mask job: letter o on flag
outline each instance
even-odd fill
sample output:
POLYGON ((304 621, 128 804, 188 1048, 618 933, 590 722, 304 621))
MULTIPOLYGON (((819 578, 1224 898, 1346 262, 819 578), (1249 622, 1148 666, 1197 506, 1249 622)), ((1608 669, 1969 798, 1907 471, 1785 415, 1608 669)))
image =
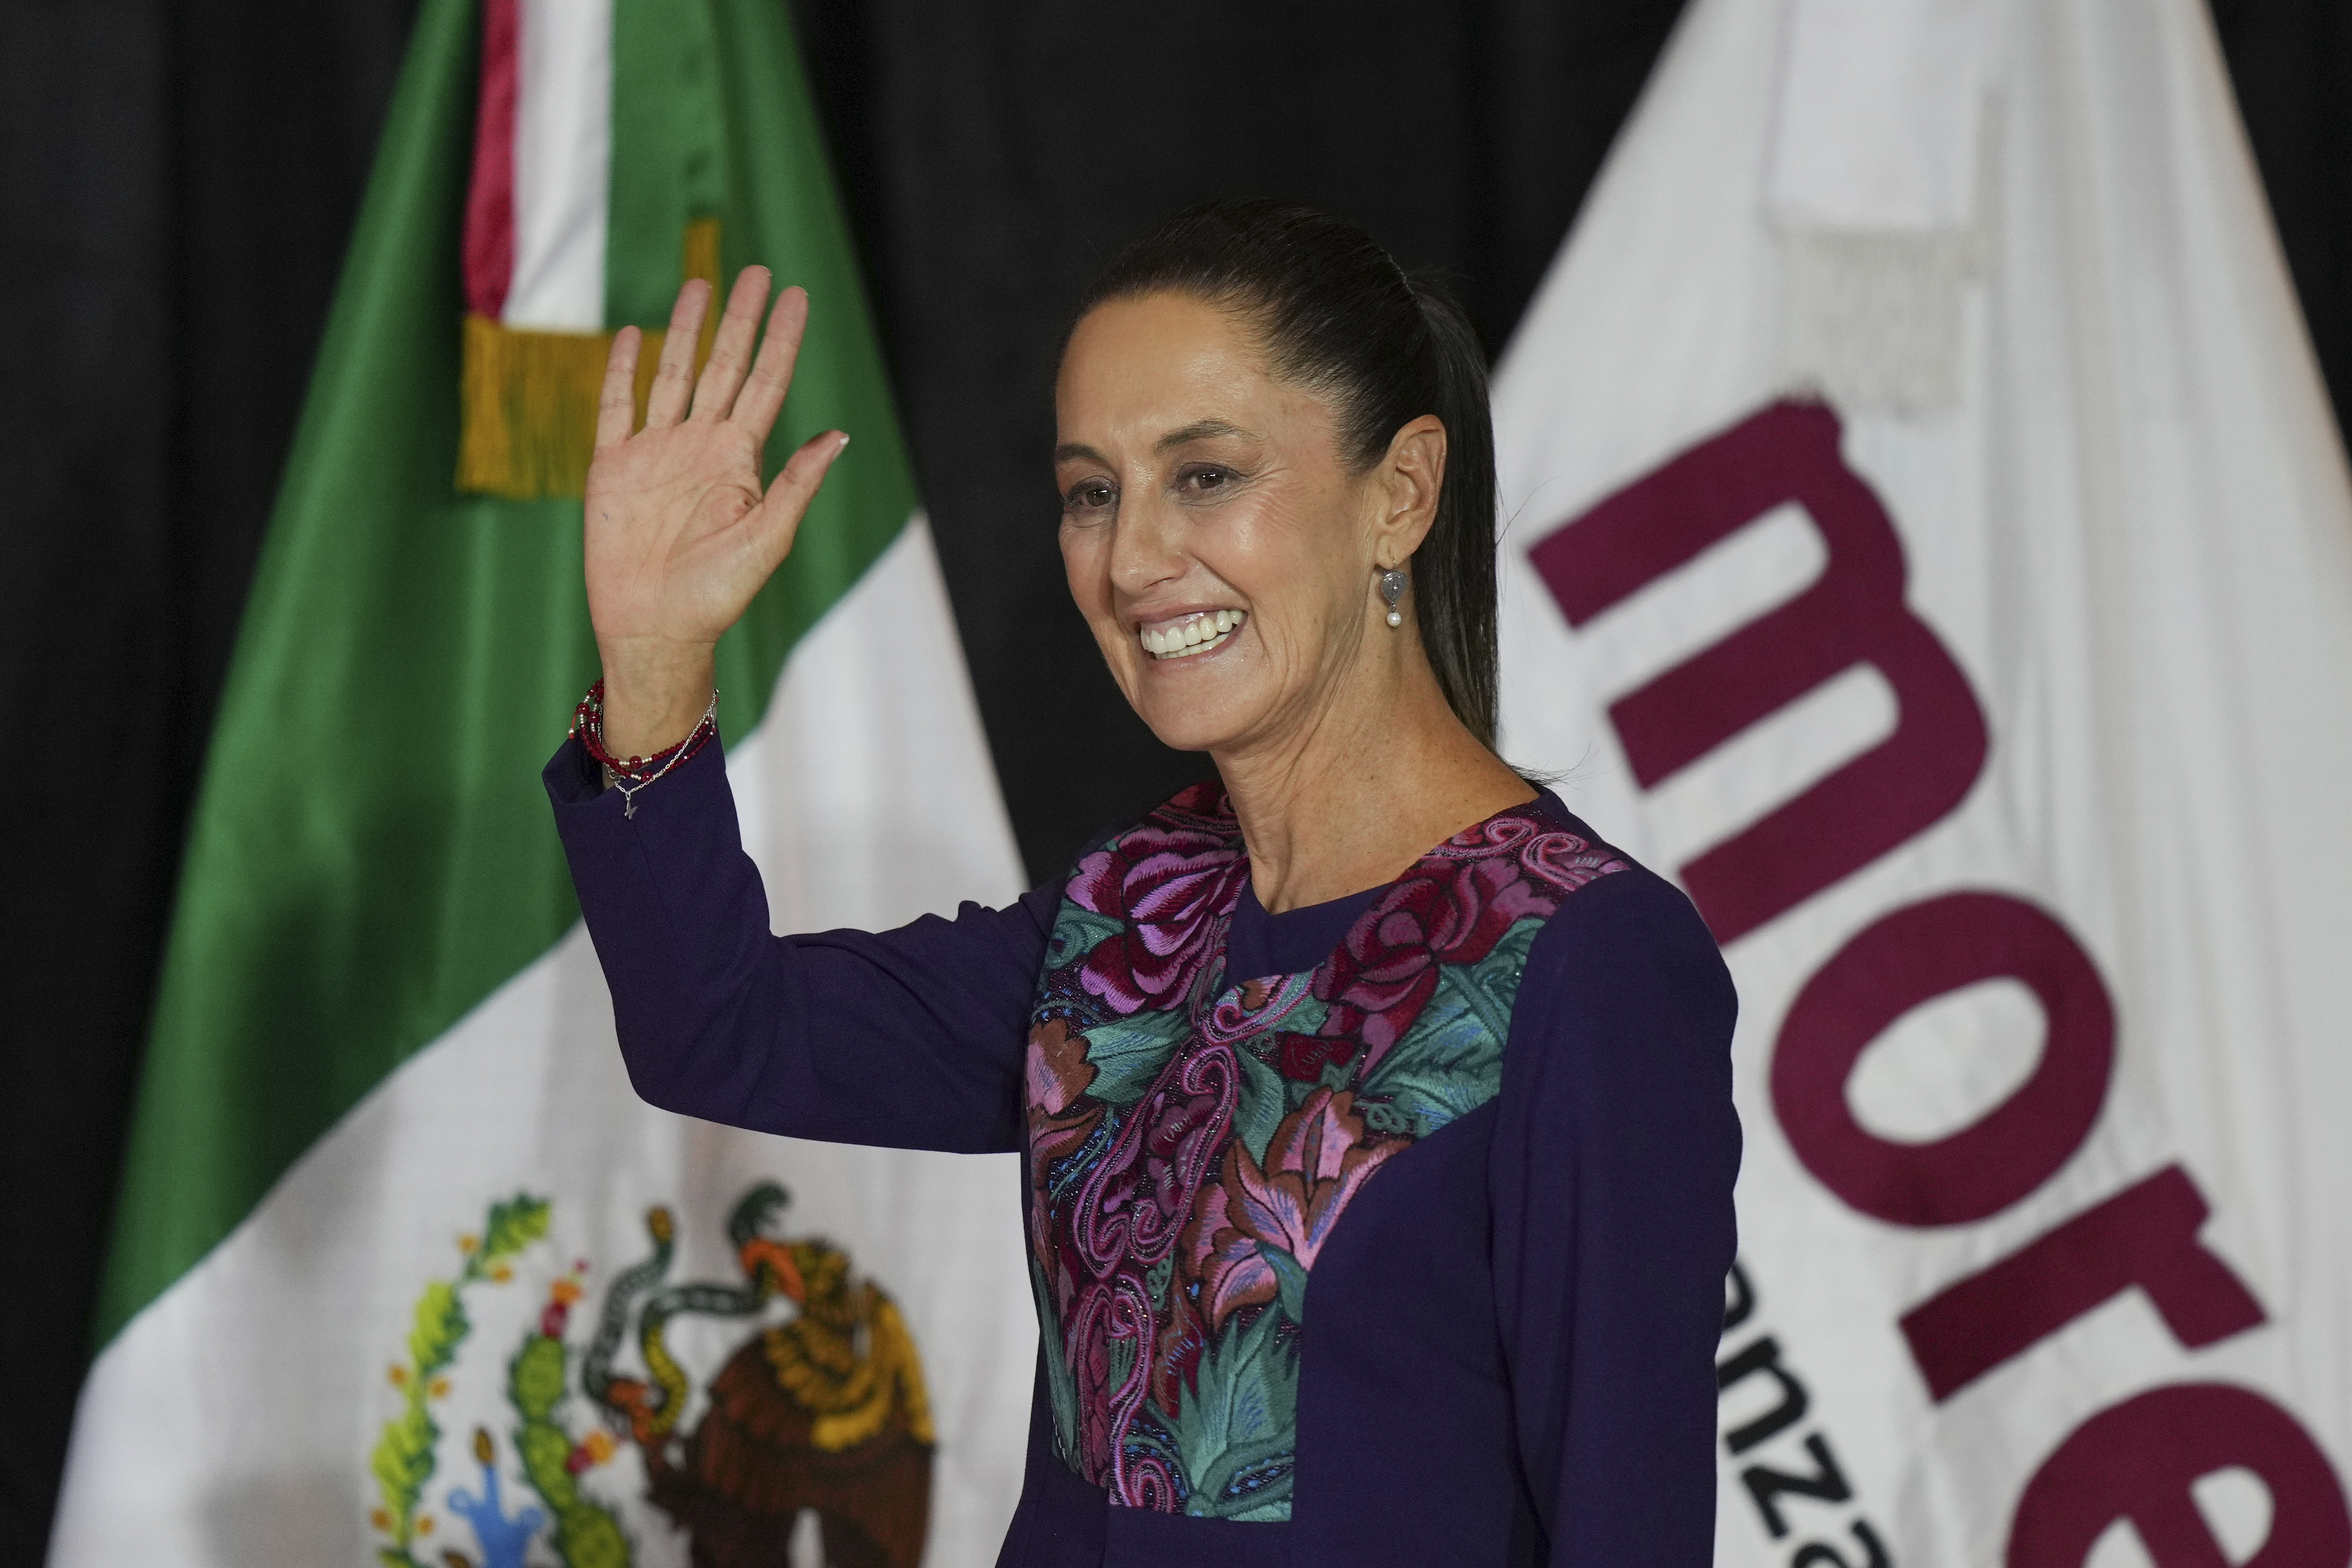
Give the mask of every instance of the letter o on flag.
POLYGON ((1981 1221, 2028 1194, 2061 1167, 2090 1132, 2104 1100, 2114 1054, 2114 1009, 2106 988, 2089 955, 2056 919, 2034 904, 2003 894, 1972 891, 1947 895, 1893 910, 1857 934, 1808 981, 1787 1015, 1775 1047, 1769 1079, 1776 1114, 1799 1159, 1814 1176, 1856 1211, 1910 1227, 1981 1221), (1968 1127, 1932 1142, 1908 1143, 1880 1138, 1857 1123, 1845 1099, 1846 1081, 1865 1048, 1906 1012, 1963 986, 2000 977, 2017 979, 2034 994, 2047 1020, 2046 1045, 2032 1076, 2010 1097, 1968 1127))

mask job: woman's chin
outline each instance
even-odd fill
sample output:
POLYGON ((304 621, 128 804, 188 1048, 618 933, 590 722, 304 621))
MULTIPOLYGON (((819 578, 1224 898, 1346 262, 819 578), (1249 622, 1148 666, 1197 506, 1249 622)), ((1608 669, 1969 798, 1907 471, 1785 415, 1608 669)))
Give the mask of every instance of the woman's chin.
POLYGON ((1146 689, 1136 705, 1138 713, 1158 740, 1172 749, 1188 752, 1215 752, 1224 749, 1251 728, 1242 704, 1232 700, 1233 694, 1204 690, 1175 691, 1146 689))

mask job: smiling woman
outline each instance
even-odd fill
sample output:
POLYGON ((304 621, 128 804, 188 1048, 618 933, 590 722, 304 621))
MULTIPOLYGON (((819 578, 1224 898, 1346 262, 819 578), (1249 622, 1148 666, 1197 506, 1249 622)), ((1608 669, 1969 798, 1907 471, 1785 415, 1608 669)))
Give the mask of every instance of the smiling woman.
POLYGON ((788 289, 760 334, 766 274, 740 279, 699 380, 689 374, 709 286, 682 291, 640 431, 631 431, 636 334, 615 340, 585 512, 589 600, 606 675, 546 776, 638 1092, 677 1111, 801 1137, 1024 1156, 1032 1274, 1043 1332, 1025 1490, 1000 1560, 1008 1564, 1708 1563, 1713 1550, 1715 1368, 1740 1138, 1728 1091, 1733 994, 1717 950, 1689 904, 1495 755, 1494 483, 1483 358, 1460 312, 1355 227, 1301 207, 1225 202, 1183 213, 1129 248, 1092 289, 1066 343, 1056 391, 1062 549, 1071 591, 1123 692, 1162 742, 1211 755, 1220 775, 1106 833, 1065 877, 1017 902, 885 932, 770 937, 760 879, 742 852, 709 710, 711 647, 789 549, 800 515, 845 437, 818 436, 761 491, 756 453, 784 397, 807 301, 788 289))

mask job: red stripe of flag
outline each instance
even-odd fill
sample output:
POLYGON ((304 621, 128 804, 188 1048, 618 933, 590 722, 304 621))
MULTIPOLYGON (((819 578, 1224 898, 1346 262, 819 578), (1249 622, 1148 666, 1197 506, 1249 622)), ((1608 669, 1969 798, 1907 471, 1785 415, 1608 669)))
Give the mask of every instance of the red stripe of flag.
POLYGON ((519 37, 520 0, 484 0, 482 60, 477 132, 464 237, 465 297, 469 311, 495 321, 500 319, 512 276, 515 258, 514 192, 516 122, 519 96, 519 37))

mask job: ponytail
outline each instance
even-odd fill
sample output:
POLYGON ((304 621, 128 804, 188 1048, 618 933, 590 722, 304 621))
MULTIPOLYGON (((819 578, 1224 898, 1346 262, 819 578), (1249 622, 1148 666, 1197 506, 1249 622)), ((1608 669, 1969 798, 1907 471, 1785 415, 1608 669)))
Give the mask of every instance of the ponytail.
POLYGON ((1447 430, 1447 456, 1434 521, 1414 558, 1418 616, 1425 649, 1446 700, 1465 724, 1490 751, 1495 746, 1498 694, 1497 587, 1495 552, 1497 490, 1486 355, 1475 328, 1452 296, 1425 279, 1414 290, 1426 328, 1435 400, 1431 409, 1447 430))

